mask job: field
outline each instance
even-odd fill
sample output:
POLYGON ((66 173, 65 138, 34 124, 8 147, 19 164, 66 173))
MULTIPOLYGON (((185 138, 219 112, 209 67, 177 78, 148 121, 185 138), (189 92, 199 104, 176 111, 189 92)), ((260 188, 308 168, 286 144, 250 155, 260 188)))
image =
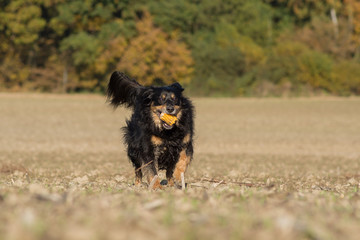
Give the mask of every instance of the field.
POLYGON ((196 142, 194 159, 186 175, 187 189, 183 191, 168 187, 163 190, 150 191, 144 186, 135 188, 133 169, 126 156, 120 130, 131 113, 123 109, 113 110, 105 104, 105 97, 92 95, 71 95, 11 94, 2 93, 0 97, 0 239, 241 239, 360 239, 360 98, 265 99, 194 99, 196 110, 196 142))

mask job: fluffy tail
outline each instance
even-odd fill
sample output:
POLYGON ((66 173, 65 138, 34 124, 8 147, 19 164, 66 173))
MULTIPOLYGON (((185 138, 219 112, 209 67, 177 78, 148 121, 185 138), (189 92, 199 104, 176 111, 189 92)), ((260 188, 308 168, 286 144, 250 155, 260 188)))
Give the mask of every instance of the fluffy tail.
POLYGON ((133 107, 135 104, 136 98, 140 91, 143 87, 137 82, 133 79, 130 78, 125 74, 121 72, 117 71, 115 71, 111 76, 108 86, 107 91, 107 96, 108 100, 113 107, 115 108, 119 106, 119 105, 123 105, 126 107, 133 107))

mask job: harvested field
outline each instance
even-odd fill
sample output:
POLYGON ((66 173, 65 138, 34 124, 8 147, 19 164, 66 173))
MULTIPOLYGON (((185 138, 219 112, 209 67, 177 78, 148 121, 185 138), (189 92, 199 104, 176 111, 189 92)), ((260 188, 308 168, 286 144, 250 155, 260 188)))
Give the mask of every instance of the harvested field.
POLYGON ((105 97, 88 95, 2 94, 0 99, 0 239, 248 239, 360 239, 360 98, 266 99, 194 99, 196 110, 196 134, 195 157, 186 176, 188 188, 184 191, 168 187, 163 190, 150 191, 145 187, 135 187, 133 169, 126 156, 120 130, 130 113, 123 109, 113 110, 105 104, 105 97))

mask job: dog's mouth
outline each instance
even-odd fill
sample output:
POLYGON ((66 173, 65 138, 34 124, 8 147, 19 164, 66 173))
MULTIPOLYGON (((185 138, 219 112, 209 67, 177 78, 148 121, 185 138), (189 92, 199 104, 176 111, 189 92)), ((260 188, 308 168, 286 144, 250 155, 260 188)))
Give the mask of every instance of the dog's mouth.
MULTIPOLYGON (((169 130, 171 130, 174 126, 176 124, 170 125, 164 121, 162 120, 161 120, 161 116, 160 116, 162 112, 163 111, 159 111, 158 110, 157 115, 161 121, 162 125, 164 129, 169 130)), ((174 114, 173 116, 175 116, 174 114)))
POLYGON ((168 130, 172 129, 174 125, 169 125, 166 123, 162 121, 163 127, 167 130, 168 130))

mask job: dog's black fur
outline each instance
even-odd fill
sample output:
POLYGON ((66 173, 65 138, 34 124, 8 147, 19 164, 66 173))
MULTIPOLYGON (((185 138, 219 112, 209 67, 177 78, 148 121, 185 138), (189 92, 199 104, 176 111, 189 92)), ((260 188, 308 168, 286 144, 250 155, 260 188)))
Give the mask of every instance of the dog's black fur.
MULTIPOLYGON (((183 90, 182 86, 178 83, 163 87, 156 87, 152 86, 148 87, 143 86, 123 73, 116 71, 111 76, 107 91, 107 96, 110 104, 116 108, 121 105, 132 109, 133 113, 130 120, 126 120, 127 126, 123 128, 128 155, 135 168, 136 184, 140 184, 143 176, 146 175, 149 185, 158 170, 166 170, 166 175, 169 185, 181 181, 179 174, 185 173, 187 167, 192 159, 193 153, 193 135, 194 131, 193 127, 194 109, 190 100, 182 95, 183 90), (178 119, 175 124, 171 126, 160 120, 160 113, 166 113, 177 117, 178 119)), ((153 188, 161 187, 157 181, 153 188)))

